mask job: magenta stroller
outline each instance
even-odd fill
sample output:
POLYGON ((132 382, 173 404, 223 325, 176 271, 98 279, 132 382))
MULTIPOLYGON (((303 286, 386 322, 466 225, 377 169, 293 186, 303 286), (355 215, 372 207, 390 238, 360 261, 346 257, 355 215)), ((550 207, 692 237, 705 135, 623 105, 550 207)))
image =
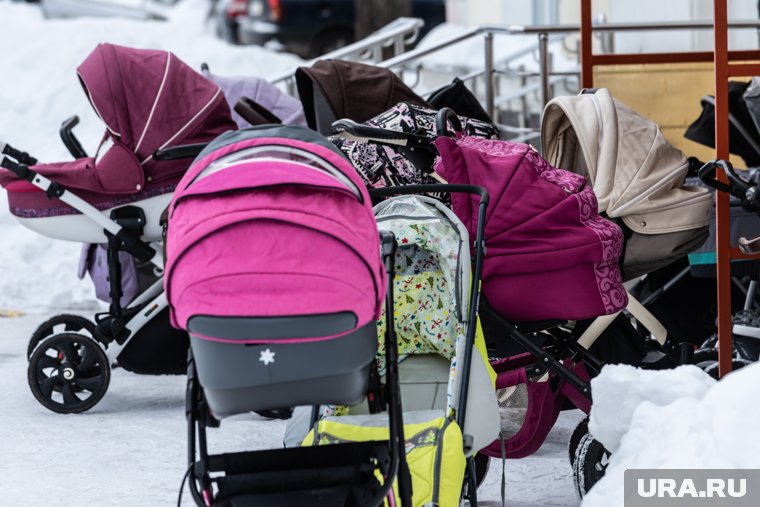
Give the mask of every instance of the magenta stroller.
POLYGON ((109 312, 99 313, 91 320, 75 315, 56 315, 41 325, 29 341, 28 383, 33 394, 42 405, 55 412, 70 413, 88 411, 100 401, 109 387, 111 365, 116 362, 126 370, 142 374, 175 374, 185 372, 188 334, 172 328, 160 278, 134 297, 124 296, 122 258, 138 259, 159 274, 163 268, 161 214, 170 201, 175 187, 190 163, 166 154, 180 144, 207 143, 225 131, 236 128, 221 90, 169 52, 135 49, 100 43, 78 68, 78 77, 92 106, 105 125, 103 140, 95 157, 88 157, 71 130, 78 120, 74 117, 63 124, 60 135, 76 160, 43 164, 27 154, 1 142, 0 183, 7 191, 10 211, 22 225, 42 235, 67 241, 107 245, 108 290, 111 302, 109 312))
POLYGON ((379 238, 369 197, 347 160, 320 135, 300 127, 267 126, 226 133, 207 146, 179 184, 168 214, 166 288, 173 325, 189 331, 191 344, 187 399, 190 491, 198 505, 380 505, 385 499, 397 474, 402 505, 409 505, 409 479, 406 469, 393 326, 386 336, 390 441, 308 447, 209 456, 205 428, 218 425, 220 419, 245 412, 293 405, 356 404, 366 397, 381 400, 375 355, 377 350, 377 323, 387 291, 388 315, 393 315, 392 290, 388 288, 386 269, 393 280, 394 236, 379 238))

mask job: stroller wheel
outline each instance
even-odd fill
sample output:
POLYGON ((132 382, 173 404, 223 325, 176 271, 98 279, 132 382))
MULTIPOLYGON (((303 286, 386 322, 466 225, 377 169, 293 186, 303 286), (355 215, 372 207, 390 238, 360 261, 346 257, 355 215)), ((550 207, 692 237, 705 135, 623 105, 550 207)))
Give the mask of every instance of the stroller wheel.
POLYGON ((577 449, 581 440, 588 432, 588 426, 589 420, 588 415, 578 424, 571 435, 568 445, 568 453, 569 459, 571 466, 574 465, 577 449))
POLYGON ((46 338, 39 343, 30 358, 28 370, 28 380, 31 391, 37 400, 49 410, 59 413, 79 413, 89 410, 102 399, 108 387, 110 379, 109 359, 97 342, 86 336, 74 333, 61 333, 46 338))
POLYGON ((487 475, 489 470, 490 460, 489 456, 482 454, 476 454, 473 458, 474 463, 475 481, 476 487, 479 488, 485 479, 487 475))
MULTIPOLYGON (((717 380, 719 379, 718 362, 718 349, 701 349, 694 352, 693 363, 712 377, 717 380)), ((751 363, 751 362, 745 359, 733 357, 732 362, 732 371, 739 369, 751 363)))
POLYGON ((579 498, 583 498, 588 491, 604 476, 607 467, 610 454, 599 441, 595 440, 591 434, 587 433, 579 441, 573 466, 574 485, 579 498))
POLYGON ((61 314, 53 317, 42 323, 33 334, 29 342, 27 350, 27 359, 31 358, 35 348, 44 339, 55 334, 66 332, 76 333, 93 337, 95 336, 95 323, 86 318, 77 315, 65 314, 61 314))
POLYGON ((259 410, 254 412, 262 417, 269 419, 278 419, 285 420, 290 419, 293 413, 293 407, 289 408, 278 409, 264 410, 259 410))

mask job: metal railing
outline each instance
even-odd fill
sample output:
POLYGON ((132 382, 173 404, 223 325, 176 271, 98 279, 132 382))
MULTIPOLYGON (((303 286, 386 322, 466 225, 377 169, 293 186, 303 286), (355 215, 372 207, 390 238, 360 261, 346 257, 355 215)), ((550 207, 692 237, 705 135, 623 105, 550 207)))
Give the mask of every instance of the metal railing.
MULTIPOLYGON (((525 26, 521 25, 501 26, 484 25, 470 30, 434 45, 410 51, 380 63, 379 65, 388 68, 395 68, 478 36, 483 36, 484 42, 485 105, 488 113, 494 118, 496 103, 493 75, 495 71, 494 58, 494 35, 536 35, 538 39, 537 45, 539 56, 539 70, 541 103, 545 105, 551 98, 551 75, 565 75, 569 73, 555 73, 551 71, 548 47, 551 34, 564 35, 580 32, 580 25, 543 25, 525 26)), ((712 21, 684 21, 682 22, 632 23, 613 23, 593 24, 592 29, 597 32, 659 31, 684 30, 704 30, 713 28, 712 21)), ((729 28, 740 29, 760 29, 760 20, 738 20, 729 22, 729 28)), ((511 98, 519 98, 519 95, 511 98)))
MULTIPOLYGON (((378 63, 383 60, 385 48, 390 48, 394 56, 404 53, 407 47, 415 42, 419 36, 420 31, 424 24, 423 19, 404 17, 397 19, 363 39, 312 60, 304 62, 303 66, 309 66, 318 59, 338 59, 378 63)), ((270 82, 274 84, 285 84, 289 95, 295 95, 294 72, 290 71, 274 78, 270 82)))
MULTIPOLYGON (((525 98, 538 92, 540 106, 544 106, 552 97, 554 87, 579 78, 580 69, 556 72, 552 70, 550 43, 580 31, 580 25, 522 25, 500 26, 485 25, 472 29, 430 46, 405 51, 406 47, 416 41, 424 22, 417 18, 400 18, 362 40, 318 58, 344 59, 366 61, 385 68, 408 71, 411 63, 460 43, 483 36, 483 67, 459 77, 465 81, 483 78, 485 109, 492 118, 497 119, 496 109, 518 99, 523 99, 523 117, 528 116, 525 98), (517 50, 496 61, 494 55, 494 39, 496 35, 534 35, 538 38, 536 44, 517 50), (515 92, 497 97, 497 79, 504 75, 523 78, 522 87, 515 92), (530 53, 537 53, 538 72, 527 72, 508 69, 511 62, 530 53), (382 59, 385 48, 392 48, 392 56, 386 60, 382 59), (537 77, 540 82, 527 84, 524 78, 537 77)), ((707 30, 713 28, 712 21, 684 21, 678 22, 630 23, 594 23, 591 31, 610 34, 617 32, 690 30, 707 30)), ((285 85, 289 94, 296 95, 293 71, 274 77, 271 82, 285 85)), ((760 30, 760 20, 737 20, 728 23, 730 28, 760 30)), ((522 139, 527 139, 535 129, 514 127, 510 129, 522 139)), ((419 75, 424 65, 419 65, 413 69, 419 75)), ((303 63, 307 66, 318 59, 303 63)))

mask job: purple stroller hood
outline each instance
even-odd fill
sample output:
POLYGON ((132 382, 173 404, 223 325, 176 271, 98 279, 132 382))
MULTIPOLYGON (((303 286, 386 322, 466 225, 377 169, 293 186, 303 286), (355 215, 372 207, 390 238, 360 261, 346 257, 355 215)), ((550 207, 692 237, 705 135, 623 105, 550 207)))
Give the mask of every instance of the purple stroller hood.
POLYGON ((225 77, 210 73, 206 73, 207 78, 220 87, 225 96, 232 113, 232 117, 240 129, 250 127, 249 123, 233 110, 240 97, 248 97, 278 117, 284 125, 291 125, 306 126, 306 121, 301 103, 296 99, 283 92, 274 85, 259 77, 225 77))
MULTIPOLYGON (((471 137, 440 137, 434 142, 441 156, 435 170, 450 183, 474 184, 485 187, 492 197, 485 223, 485 238, 488 249, 483 268, 483 292, 491 306, 504 317, 518 322, 548 319, 583 319, 616 312, 626 307, 627 299, 618 265, 623 243, 622 231, 618 226, 598 216, 595 196, 583 177, 551 167, 529 145, 471 137)), ((454 194, 453 209, 473 235, 477 219, 477 202, 461 194, 454 194)))
MULTIPOLYGON (((189 318, 196 315, 226 317, 274 317, 351 312, 356 318, 355 330, 378 318, 385 292, 384 269, 380 260, 378 234, 368 194, 352 166, 327 140, 304 128, 267 126, 247 129, 223 135, 206 148, 180 182, 170 207, 166 244, 167 250, 165 287, 173 325, 186 330, 189 318)), ((267 343, 266 339, 250 339, 247 343, 267 343)))
MULTIPOLYGON (((151 157, 156 149, 178 145, 210 141, 225 131, 236 128, 221 90, 172 54, 165 51, 135 49, 100 43, 77 69, 82 86, 96 112, 106 125, 107 131, 96 158, 84 158, 71 162, 38 165, 34 167, 36 171, 68 187, 103 194, 118 195, 140 193, 146 188, 175 183, 188 167, 188 162, 183 160, 156 161, 151 157)), ((0 173, 0 184, 5 186, 16 178, 3 169, 0 173)))

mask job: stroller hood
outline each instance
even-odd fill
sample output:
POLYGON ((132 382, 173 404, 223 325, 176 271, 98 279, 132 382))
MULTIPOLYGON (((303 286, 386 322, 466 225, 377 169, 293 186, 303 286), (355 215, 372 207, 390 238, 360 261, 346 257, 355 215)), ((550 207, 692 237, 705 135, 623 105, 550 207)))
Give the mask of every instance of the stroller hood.
MULTIPOLYGON (((95 157, 86 157, 70 162, 42 164, 32 167, 35 171, 67 187, 103 195, 143 194, 147 197, 170 190, 190 164, 187 160, 154 161, 153 154, 156 149, 190 143, 207 142, 228 130, 236 128, 223 95, 218 87, 191 69, 170 52, 135 49, 100 43, 77 69, 80 81, 94 109, 108 129, 95 157)), ((18 179, 6 171, 0 171, 0 184, 5 186, 18 179)))
POLYGON ((282 124, 306 126, 303 109, 298 100, 285 93, 274 85, 259 77, 231 77, 221 76, 207 72, 206 77, 222 89, 232 112, 232 116, 239 128, 246 128, 251 125, 235 111, 234 106, 241 97, 248 97, 280 119, 282 124))
POLYGON ((599 203, 599 210, 612 218, 621 218, 630 229, 641 234, 656 234, 689 230, 704 227, 708 222, 712 201, 705 188, 683 186, 689 163, 684 154, 669 143, 657 125, 613 98, 607 89, 599 89, 594 93, 557 97, 548 103, 543 114, 541 139, 544 154, 549 164, 586 176, 592 185, 599 203))
MULTIPOLYGON (((748 167, 755 167, 760 166, 760 134, 757 127, 758 113, 758 87, 757 78, 753 78, 751 83, 730 81, 728 87, 729 117, 729 145, 730 153, 739 155, 748 167)), ((702 98, 700 102, 702 109, 699 117, 689 126, 684 134, 685 138, 709 147, 715 148, 715 97, 709 95, 702 98)))
POLYGON ((326 139, 302 127, 261 126, 227 133, 209 145, 179 183, 169 210, 165 286, 174 325, 186 329, 188 319, 194 315, 252 317, 272 317, 350 312, 356 317, 356 330, 379 316, 385 291, 384 270, 379 253, 379 239, 369 197, 358 176, 346 159, 326 139))
POLYGON ((106 125, 110 133, 135 153, 142 164, 149 167, 155 150, 164 147, 210 140, 207 128, 221 127, 222 131, 235 127, 230 121, 229 110, 221 90, 168 51, 134 49, 108 44, 99 44, 77 70, 82 85, 96 112, 106 125), (217 118, 216 122, 207 125, 207 119, 217 118))
MULTIPOLYGON (((456 140, 441 136, 434 141, 440 156, 434 170, 450 183, 478 185, 487 189, 491 198, 485 218, 485 239, 488 251, 483 264, 483 292, 490 304, 502 316, 517 322, 557 318, 574 320, 615 313, 625 307, 627 299, 618 267, 623 241, 621 228, 599 216, 595 196, 582 177, 551 167, 529 145, 465 136, 456 140)), ((476 229, 478 208, 476 199, 454 193, 452 200, 454 211, 473 237, 476 229)))
POLYGON ((398 76, 388 69, 359 63, 339 60, 320 60, 310 67, 299 67, 295 76, 299 95, 303 104, 307 122, 310 128, 317 128, 319 122, 317 117, 320 104, 316 102, 323 99, 335 119, 347 118, 362 123, 385 111, 400 102, 405 101, 418 106, 429 107, 428 103, 406 86, 398 76))

